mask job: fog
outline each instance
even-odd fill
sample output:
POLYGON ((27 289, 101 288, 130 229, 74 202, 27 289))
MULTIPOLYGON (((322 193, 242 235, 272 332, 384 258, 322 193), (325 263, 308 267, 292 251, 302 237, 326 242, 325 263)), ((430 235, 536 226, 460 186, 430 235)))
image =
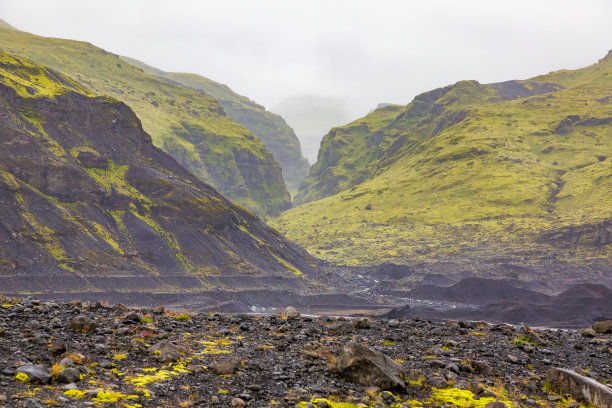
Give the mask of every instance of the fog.
MULTIPOLYGON (((457 0, 414 1, 304 0, 145 1, 19 0, 0 0, 0 17, 19 29, 37 34, 88 41, 111 52, 136 58, 166 71, 194 72, 225 84, 271 109, 302 94, 338 101, 337 125, 366 113, 381 102, 406 104, 418 93, 464 79, 488 82, 525 78, 562 68, 577 68, 594 63, 612 47, 612 2, 605 0, 564 1, 556 0, 523 1, 457 0)), ((313 162, 313 152, 307 155, 313 162)))

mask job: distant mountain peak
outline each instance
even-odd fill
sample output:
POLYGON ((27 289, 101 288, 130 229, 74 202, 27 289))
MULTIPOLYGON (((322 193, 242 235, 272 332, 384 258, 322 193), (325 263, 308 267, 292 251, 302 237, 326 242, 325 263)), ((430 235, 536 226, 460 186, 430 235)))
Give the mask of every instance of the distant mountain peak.
POLYGON ((606 56, 602 58, 602 59, 598 61, 601 62, 612 60, 612 50, 609 50, 606 56))

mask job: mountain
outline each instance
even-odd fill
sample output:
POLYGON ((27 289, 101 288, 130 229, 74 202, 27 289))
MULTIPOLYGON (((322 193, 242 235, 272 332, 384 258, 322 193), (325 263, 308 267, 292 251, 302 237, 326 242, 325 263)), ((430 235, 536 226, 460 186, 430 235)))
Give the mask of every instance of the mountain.
POLYGON ((290 125, 295 131, 301 142, 303 151, 305 155, 311 162, 316 160, 319 147, 322 136, 333 126, 346 122, 350 117, 344 107, 345 101, 339 99, 327 97, 319 95, 294 95, 283 100, 276 106, 272 110, 279 113, 290 125))
POLYGON ((29 59, 67 75, 97 94, 108 95, 126 103, 141 119, 145 131, 151 135, 154 144, 167 152, 195 175, 209 182, 230 198, 261 215, 272 215, 290 207, 290 195, 283 180, 281 168, 262 142, 248 130, 232 121, 218 102, 200 91, 163 80, 125 62, 118 56, 85 42, 42 37, 15 30, 0 29, 0 49, 15 55, 29 59))
POLYGON ((302 155, 300 143, 294 132, 279 115, 266 111, 264 107, 252 101, 248 98, 237 94, 228 87, 196 74, 165 72, 129 57, 120 57, 125 61, 141 69, 145 72, 182 85, 191 88, 196 89, 217 100, 229 117, 235 122, 246 128, 261 140, 281 166, 284 180, 290 192, 296 193, 302 179, 308 174, 309 166, 308 162, 302 155))
POLYGON ((612 52, 596 64, 574 71, 563 70, 523 81, 510 81, 485 85, 474 81, 464 81, 419 95, 407 106, 387 106, 348 124, 331 130, 323 139, 318 161, 313 166, 296 197, 296 202, 306 203, 282 214, 272 224, 315 254, 340 263, 369 264, 385 261, 421 263, 432 272, 454 270, 526 274, 548 272, 576 279, 587 276, 609 280, 612 265, 612 52))
POLYGON ((320 262, 267 226, 249 211, 233 204, 209 185, 185 170, 177 161, 154 145, 135 114, 126 104, 108 96, 98 96, 67 76, 24 59, 0 51, 0 286, 2 293, 94 293, 93 297, 117 293, 133 293, 140 299, 153 293, 176 294, 182 297, 212 289, 230 291, 265 289, 270 297, 271 290, 304 291, 316 286, 320 262))

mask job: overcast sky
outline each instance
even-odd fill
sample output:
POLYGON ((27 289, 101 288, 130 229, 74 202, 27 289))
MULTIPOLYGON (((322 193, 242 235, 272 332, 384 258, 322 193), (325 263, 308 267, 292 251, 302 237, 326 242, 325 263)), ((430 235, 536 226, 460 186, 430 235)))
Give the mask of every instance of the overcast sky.
POLYGON ((345 101, 351 116, 357 118, 381 102, 408 103, 416 94, 463 79, 488 82, 525 78, 562 68, 576 68, 592 64, 612 48, 612 0, 510 0, 506 1, 426 0, 422 1, 394 0, 243 0, 188 1, 174 0, 112 0, 96 1, 70 0, 0 0, 0 18, 22 30, 42 35, 85 40, 112 52, 133 57, 167 71, 194 72, 226 84, 236 91, 270 108, 290 96, 306 94, 330 97, 345 101))

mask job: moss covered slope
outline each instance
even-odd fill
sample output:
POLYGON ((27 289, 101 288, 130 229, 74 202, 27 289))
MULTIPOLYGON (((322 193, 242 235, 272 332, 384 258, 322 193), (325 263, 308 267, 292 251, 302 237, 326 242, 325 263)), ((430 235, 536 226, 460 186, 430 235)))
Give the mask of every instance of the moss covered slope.
POLYGON ((513 262, 558 260, 582 264, 602 262, 609 266, 612 255, 612 58, 608 57, 594 65, 577 71, 561 71, 527 81, 513 81, 487 85, 466 81, 419 95, 406 107, 393 106, 377 110, 364 118, 332 130, 324 138, 319 156, 297 197, 304 204, 283 214, 271 224, 315 253, 330 260, 348 263, 372 263, 388 260, 398 261, 459 258, 507 258, 513 262))
POLYGON ((197 176, 211 183, 230 198, 261 215, 272 215, 290 207, 290 195, 283 180, 281 168, 263 143, 250 132, 230 119, 216 100, 196 90, 162 80, 127 63, 118 57, 88 43, 75 41, 42 37, 11 29, 0 28, 0 49, 18 56, 30 59, 67 75, 97 94, 109 95, 124 102, 133 109, 142 121, 144 129, 152 136, 154 144, 170 154, 184 166, 197 176))
POLYGON ((279 115, 266 111, 264 107, 252 101, 248 98, 237 94, 228 87, 196 74, 182 73, 169 73, 150 66, 132 58, 120 57, 127 62, 142 69, 146 72, 191 88, 197 89, 214 98, 218 101, 232 120, 248 129, 262 141, 270 151, 281 166, 285 182, 289 191, 295 194, 303 178, 308 174, 309 164, 302 154, 300 143, 294 132, 279 115))
POLYGON ((268 227, 250 212, 232 203, 213 188, 187 171, 169 155, 155 147, 136 116, 127 105, 111 97, 95 95, 68 77, 24 59, 0 52, 0 243, 0 289, 1 293, 129 291, 175 293, 195 292, 211 289, 275 289, 300 290, 308 288, 319 264, 304 251, 268 227))

